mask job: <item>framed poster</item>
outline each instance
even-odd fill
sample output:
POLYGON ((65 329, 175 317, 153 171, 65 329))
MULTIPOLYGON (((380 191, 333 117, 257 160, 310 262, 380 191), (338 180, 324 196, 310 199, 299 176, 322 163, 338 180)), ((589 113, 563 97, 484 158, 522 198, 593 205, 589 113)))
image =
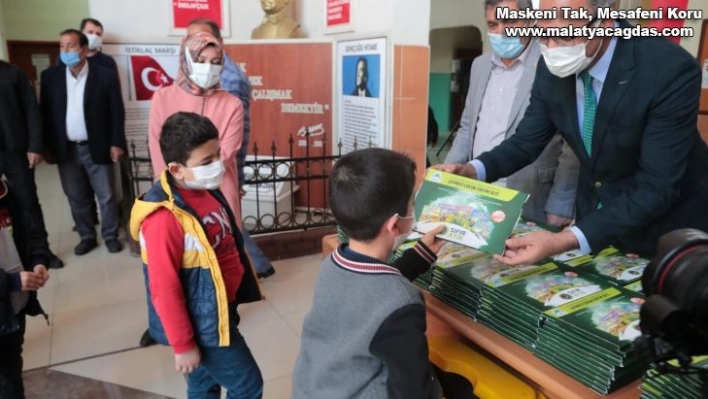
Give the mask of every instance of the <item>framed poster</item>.
MULTIPOLYGON (((180 46, 172 44, 104 44, 103 53, 112 57, 116 61, 125 108, 125 133, 130 155, 145 159, 149 156, 148 145, 149 117, 153 94, 162 87, 172 85, 177 77, 179 66, 179 54, 180 46)), ((140 176, 152 176, 152 171, 147 164, 142 164, 133 172, 140 176)), ((138 188, 138 192, 144 192, 151 186, 151 182, 141 182, 138 188)))
POLYGON ((698 60, 702 69, 702 77, 701 92, 699 108, 699 114, 708 115, 708 20, 703 20, 700 41, 698 52, 698 60))
POLYGON ((342 154, 353 151, 355 142, 357 149, 362 149, 370 146, 383 148, 388 145, 386 138, 386 128, 387 124, 386 113, 387 77, 387 50, 388 42, 386 38, 367 39, 337 42, 337 82, 336 89, 338 105, 337 115, 338 139, 342 141, 343 147, 342 154))
POLYGON ((325 34, 334 34, 354 31, 353 14, 353 0, 325 0, 325 5, 326 9, 325 16, 325 34))
POLYGON ((169 36, 184 36, 186 33, 186 28, 192 20, 199 18, 208 18, 218 23, 221 29, 221 35, 224 37, 230 37, 230 21, 229 0, 170 0, 169 5, 170 25, 169 36))

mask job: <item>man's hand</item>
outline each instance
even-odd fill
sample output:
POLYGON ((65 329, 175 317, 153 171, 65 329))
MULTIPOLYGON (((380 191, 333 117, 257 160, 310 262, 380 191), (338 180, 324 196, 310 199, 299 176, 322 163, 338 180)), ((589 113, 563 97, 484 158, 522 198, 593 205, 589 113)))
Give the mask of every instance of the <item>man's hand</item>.
POLYGON ((28 152, 27 155, 29 166, 30 169, 34 169, 37 166, 42 163, 44 159, 42 155, 36 153, 28 152))
POLYGON ((239 191, 239 198, 242 199, 247 193, 247 191, 242 188, 240 188, 239 191))
POLYGON ((475 168, 469 163, 463 164, 441 164, 432 166, 432 168, 438 170, 454 174, 463 176, 474 179, 477 179, 477 172, 475 168))
POLYGON ((20 272, 21 286, 21 291, 35 291, 39 289, 44 283, 43 277, 39 276, 34 272, 30 272, 24 271, 20 272))
POLYGON ((111 156, 112 162, 117 163, 123 155, 124 153, 123 149, 119 147, 112 146, 110 150, 111 152, 111 156))
POLYGON ((557 215, 549 213, 546 213, 546 223, 551 226, 555 226, 560 228, 564 228, 568 226, 572 223, 572 219, 557 215))
POLYGON ((178 372, 187 374, 193 372, 200 364, 201 357, 199 349, 196 345, 194 348, 184 353, 180 354, 175 354, 175 361, 176 369, 178 372))
POLYGON ((445 243, 446 241, 435 237, 439 234, 444 230, 444 226, 441 225, 429 231, 421 237, 420 241, 432 251, 437 254, 445 243))
POLYGON ((537 231, 528 233, 522 236, 510 238, 506 242, 506 250, 504 256, 494 255, 494 259, 502 263, 510 265, 527 265, 532 264, 549 257, 578 248, 579 244, 575 235, 570 230, 566 230, 559 233, 553 233, 545 231, 537 231))
POLYGON ((34 267, 34 272, 38 277, 42 279, 42 281, 40 287, 44 287, 44 286, 49 279, 49 274, 45 265, 43 265, 39 264, 34 267))

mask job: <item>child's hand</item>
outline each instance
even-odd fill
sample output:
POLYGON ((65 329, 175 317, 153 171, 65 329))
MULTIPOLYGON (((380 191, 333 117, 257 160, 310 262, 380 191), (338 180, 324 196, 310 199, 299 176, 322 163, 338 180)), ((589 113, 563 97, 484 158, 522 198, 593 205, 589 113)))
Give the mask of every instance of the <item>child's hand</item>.
POLYGON ((184 353, 180 354, 175 354, 175 360, 176 370, 181 373, 187 374, 192 372, 199 366, 201 358, 199 348, 195 346, 194 348, 184 353))
POLYGON ((24 271, 20 273, 21 283, 21 287, 22 291, 35 291, 39 289, 43 285, 44 279, 40 276, 34 272, 30 272, 24 271))
POLYGON ((40 264, 35 266, 34 271, 35 274, 42 279, 42 283, 41 283, 40 287, 44 287, 49 278, 49 274, 45 266, 40 264))
POLYGON ((423 236, 420 240, 425 245, 432 251, 437 254, 445 243, 445 241, 441 239, 436 238, 436 235, 441 233, 444 229, 444 226, 441 225, 431 230, 425 234, 423 236))

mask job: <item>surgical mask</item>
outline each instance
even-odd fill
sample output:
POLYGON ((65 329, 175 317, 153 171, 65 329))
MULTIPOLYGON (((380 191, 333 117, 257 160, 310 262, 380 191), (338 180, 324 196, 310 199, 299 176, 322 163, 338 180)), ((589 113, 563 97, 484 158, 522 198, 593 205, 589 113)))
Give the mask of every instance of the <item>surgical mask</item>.
POLYGON ((563 78, 583 71, 592 63, 602 46, 602 42, 593 56, 588 57, 586 50, 588 41, 574 46, 560 46, 549 49, 546 45, 540 44, 540 48, 546 64, 549 70, 554 75, 563 78))
POLYGON ((415 215, 413 215, 405 217, 401 217, 396 214, 396 215, 399 219, 400 220, 412 219, 412 222, 408 231, 404 234, 398 235, 395 240, 394 245, 392 252, 394 251, 404 243, 413 230, 414 225, 416 224, 415 215))
POLYGON ((96 51, 101 48, 102 44, 102 37, 99 36, 95 34, 86 34, 86 35, 88 39, 88 46, 89 50, 94 51, 96 51))
POLYGON ((491 45, 494 51, 500 58, 511 59, 518 57, 522 53, 526 46, 521 42, 519 37, 511 36, 504 36, 500 34, 488 33, 488 37, 491 45))
POLYGON ((79 64, 81 60, 78 52, 65 52, 63 50, 60 54, 60 58, 62 62, 65 65, 70 68, 71 68, 79 64))
POLYGON ((185 56, 189 65, 191 72, 189 77, 191 81, 201 88, 204 89, 208 89, 213 87, 219 83, 221 74, 223 67, 222 65, 217 65, 209 63, 195 63, 185 51, 185 56))
POLYGON ((223 176, 225 172, 223 162, 220 160, 209 164, 192 168, 188 168, 194 174, 194 181, 184 180, 185 185, 189 188, 197 190, 213 190, 219 188, 222 182, 223 176))

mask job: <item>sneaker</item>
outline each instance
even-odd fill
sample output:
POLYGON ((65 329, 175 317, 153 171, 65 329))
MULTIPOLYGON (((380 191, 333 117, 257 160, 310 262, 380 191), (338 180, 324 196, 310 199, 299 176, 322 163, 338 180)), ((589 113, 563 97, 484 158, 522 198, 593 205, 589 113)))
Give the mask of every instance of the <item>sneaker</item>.
POLYGON ((118 253, 122 251, 123 250, 123 246, 119 240, 115 239, 108 239, 110 240, 106 240, 105 244, 108 249, 109 253, 118 253))
POLYGON ((260 279, 265 279, 275 274, 275 269, 271 267, 271 268, 267 270, 264 272, 259 272, 257 273, 257 277, 260 279))
POLYGON ((80 256, 87 254, 98 246, 96 239, 85 239, 87 240, 82 240, 76 247, 74 251, 75 255, 80 256))
POLYGON ((140 347, 148 347, 157 344, 157 342, 150 336, 149 331, 150 330, 146 330, 143 334, 141 338, 139 343, 140 347))

